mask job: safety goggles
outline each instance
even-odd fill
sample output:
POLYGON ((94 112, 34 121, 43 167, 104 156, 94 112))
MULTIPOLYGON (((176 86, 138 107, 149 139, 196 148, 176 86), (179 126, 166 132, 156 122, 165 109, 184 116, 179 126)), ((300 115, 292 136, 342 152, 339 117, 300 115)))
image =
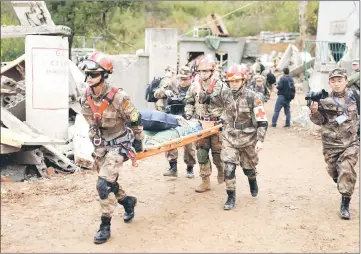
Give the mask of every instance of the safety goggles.
POLYGON ((244 79, 245 79, 243 75, 239 73, 226 73, 226 80, 229 81, 240 80, 244 81, 244 79))
POLYGON ((91 60, 87 59, 83 61, 83 65, 87 71, 95 71, 100 69, 106 71, 106 70, 99 65, 99 64, 91 60))
POLYGON ((86 72, 86 76, 89 77, 93 78, 93 79, 98 77, 102 74, 99 72, 86 72))

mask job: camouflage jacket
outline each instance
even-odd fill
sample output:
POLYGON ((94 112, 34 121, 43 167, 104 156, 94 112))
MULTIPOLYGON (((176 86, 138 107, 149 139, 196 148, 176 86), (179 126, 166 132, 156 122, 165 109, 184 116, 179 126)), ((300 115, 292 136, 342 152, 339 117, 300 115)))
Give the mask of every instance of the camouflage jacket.
POLYGON ((188 90, 185 99, 186 106, 185 107, 185 114, 191 116, 195 115, 196 118, 203 117, 220 117, 223 111, 224 105, 223 106, 222 96, 225 91, 230 90, 228 86, 220 80, 216 79, 216 82, 212 92, 208 93, 207 89, 211 87, 212 81, 214 78, 213 76, 207 83, 201 81, 192 83, 192 84, 188 90), (209 102, 205 101, 208 96, 209 102))
POLYGON ((163 112, 167 103, 165 92, 166 90, 170 90, 174 92, 173 93, 177 94, 176 83, 176 82, 169 77, 164 77, 161 81, 159 85, 159 87, 155 92, 153 96, 159 100, 156 103, 156 109, 163 112))
MULTIPOLYGON (((120 136, 125 132, 126 128, 126 121, 136 122, 140 116, 137 110, 132 103, 128 95, 120 88, 115 95, 112 104, 107 107, 102 116, 100 127, 101 132, 103 140, 109 141, 114 139, 120 136)), ((95 136, 94 125, 95 127, 95 122, 92 111, 88 103, 86 93, 80 98, 81 108, 81 112, 88 123, 90 127, 89 130, 89 136, 91 139, 95 136)), ((102 99, 107 93, 111 91, 112 87, 110 84, 106 84, 103 91, 100 95, 96 95, 91 92, 91 96, 93 100, 95 107, 98 108, 102 103, 102 99)), ((143 127, 140 125, 136 126, 132 126, 131 128, 133 131, 136 139, 141 140, 143 139, 143 127)))
POLYGON ((354 71, 351 75, 348 80, 348 84, 347 87, 358 90, 360 90, 360 72, 358 71, 354 71))
POLYGON ((254 91, 244 86, 236 94, 229 91, 223 95, 223 99, 225 106, 225 110, 222 115, 222 118, 224 122, 224 127, 222 133, 223 138, 225 139, 236 148, 246 147, 253 144, 257 141, 264 141, 268 124, 267 118, 265 113, 261 96, 254 91))
POLYGON ((357 133, 359 125, 359 119, 356 102, 353 94, 350 89, 346 89, 346 98, 334 98, 333 92, 328 98, 320 100, 319 107, 319 111, 314 113, 310 113, 310 119, 314 124, 322 126, 322 140, 324 149, 333 148, 345 148, 351 145, 359 142, 358 140, 357 133), (345 107, 345 99, 347 103, 347 120, 340 124, 337 122, 336 118, 342 115, 346 111, 334 101, 340 99, 339 103, 345 107))

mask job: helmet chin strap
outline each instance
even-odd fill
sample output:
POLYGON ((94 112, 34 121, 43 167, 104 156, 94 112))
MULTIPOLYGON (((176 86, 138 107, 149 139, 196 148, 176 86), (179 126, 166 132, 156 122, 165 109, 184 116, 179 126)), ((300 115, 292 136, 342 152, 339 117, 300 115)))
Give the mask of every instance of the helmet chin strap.
MULTIPOLYGON (((89 86, 92 90, 93 93, 95 93, 94 88, 98 87, 100 84, 104 83, 105 79, 105 77, 104 72, 101 72, 101 77, 100 81, 92 85, 89 85, 89 86)), ((85 82, 86 82, 88 77, 86 75, 85 82)))

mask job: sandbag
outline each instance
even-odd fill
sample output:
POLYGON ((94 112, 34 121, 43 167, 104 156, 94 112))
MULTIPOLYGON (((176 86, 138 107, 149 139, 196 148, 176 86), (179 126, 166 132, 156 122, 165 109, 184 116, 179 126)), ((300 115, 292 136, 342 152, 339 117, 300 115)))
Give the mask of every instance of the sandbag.
POLYGON ((167 130, 172 128, 176 128, 179 125, 177 120, 175 116, 173 115, 158 111, 154 110, 150 110, 141 112, 141 119, 143 127, 144 130, 153 131, 160 131, 167 130))

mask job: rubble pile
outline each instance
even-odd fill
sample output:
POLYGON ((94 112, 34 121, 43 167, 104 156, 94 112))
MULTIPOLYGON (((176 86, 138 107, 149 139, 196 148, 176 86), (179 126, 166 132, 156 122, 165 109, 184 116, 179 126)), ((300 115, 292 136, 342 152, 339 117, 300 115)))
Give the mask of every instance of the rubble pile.
MULTIPOLYGON (((58 173, 74 173, 82 168, 87 169, 91 169, 93 164, 93 158, 90 156, 94 148, 88 137, 88 124, 80 113, 79 97, 84 91, 84 74, 78 69, 74 63, 69 60, 70 67, 69 98, 69 119, 68 140, 60 140, 45 136, 26 122, 26 87, 24 75, 19 75, 18 71, 12 71, 12 78, 5 76, 9 73, 9 65, 6 66, 6 73, 2 68, 1 75, 1 150, 0 154, 1 160, 0 165, 1 181, 23 181, 41 177, 48 177, 58 173)), ((18 65, 16 63, 13 68, 19 70, 18 65)))

